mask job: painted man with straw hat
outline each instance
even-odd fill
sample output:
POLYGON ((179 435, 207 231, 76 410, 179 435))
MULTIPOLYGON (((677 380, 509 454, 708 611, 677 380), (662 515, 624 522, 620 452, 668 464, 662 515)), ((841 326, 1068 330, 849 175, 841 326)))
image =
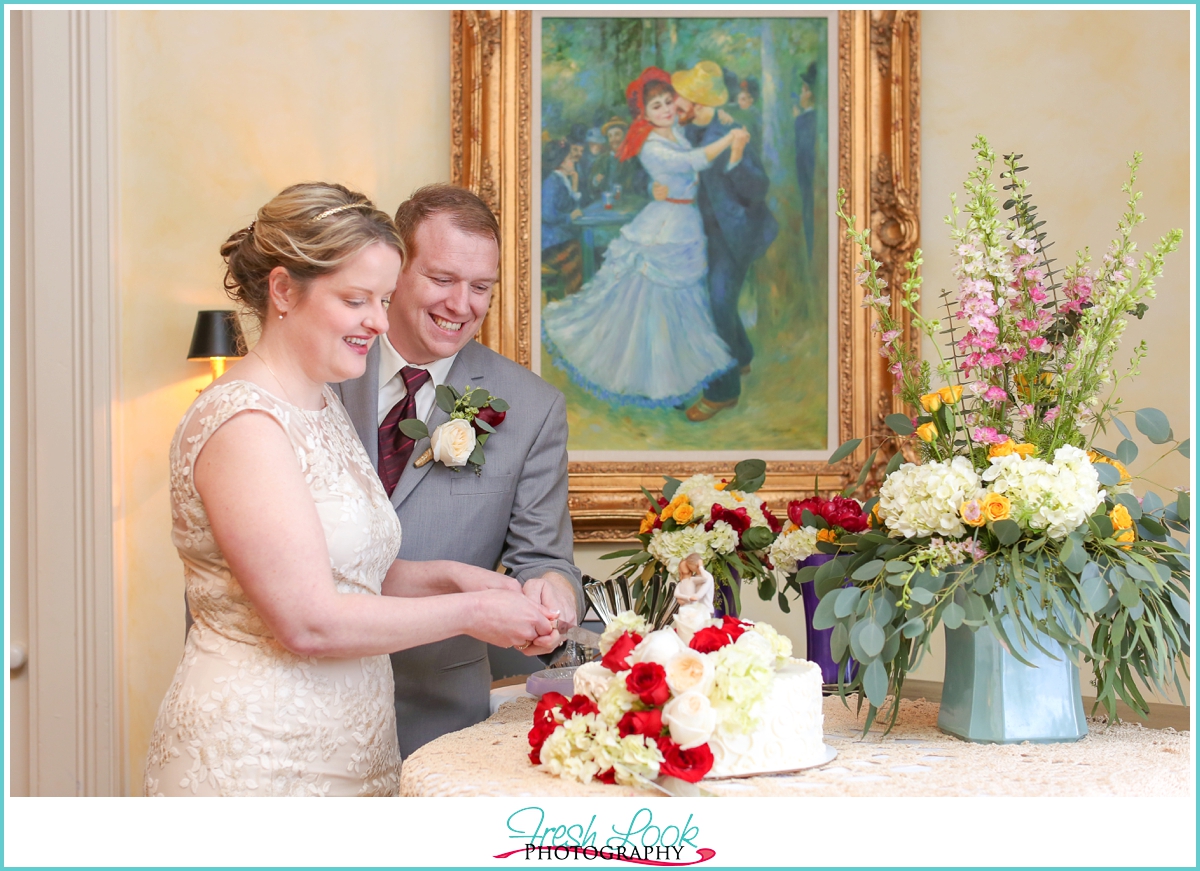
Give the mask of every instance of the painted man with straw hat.
MULTIPOLYGON (((707 240, 708 282, 712 312, 718 334, 728 346, 740 365, 710 383, 697 401, 686 412, 689 421, 700 422, 738 404, 742 378, 749 373, 754 351, 738 313, 738 300, 750 265, 766 251, 778 233, 778 223, 766 204, 769 180, 757 156, 758 144, 751 148, 736 145, 701 172, 697 199, 707 240)), ((720 139, 732 129, 717 116, 716 108, 725 105, 729 99, 722 68, 713 61, 702 61, 690 69, 675 72, 670 79, 677 93, 676 108, 687 137, 694 146, 703 147, 720 139)))

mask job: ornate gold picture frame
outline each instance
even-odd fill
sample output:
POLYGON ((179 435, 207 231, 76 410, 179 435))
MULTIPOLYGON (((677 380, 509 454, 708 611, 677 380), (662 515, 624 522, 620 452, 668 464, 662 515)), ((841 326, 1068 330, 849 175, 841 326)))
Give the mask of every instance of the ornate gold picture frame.
MULTIPOLYGON (((486 345, 530 368, 535 360, 533 274, 536 263, 534 147, 541 144, 535 107, 534 13, 527 11, 455 11, 452 15, 452 180, 479 193, 498 215, 503 233, 500 282, 478 339, 486 345)), ((919 15, 912 11, 841 11, 836 16, 836 108, 830 104, 830 126, 836 124, 836 180, 848 196, 848 212, 870 226, 874 252, 890 285, 898 288, 919 236, 919 15)), ((853 274, 856 251, 839 231, 836 247, 836 289, 829 317, 836 320, 836 419, 829 451, 848 438, 889 434, 882 419, 895 410, 891 381, 853 274)), ((636 461, 570 462, 570 505, 576 541, 617 541, 631 538, 645 509, 641 486, 657 492, 665 475, 680 477, 702 472, 728 476, 731 462, 636 461)), ((852 483, 869 450, 865 447, 831 467, 820 460, 768 460, 767 482, 760 494, 776 505, 811 492, 818 481, 822 491, 836 491, 852 483)), ((704 10, 707 18, 721 18, 720 10, 704 10)))

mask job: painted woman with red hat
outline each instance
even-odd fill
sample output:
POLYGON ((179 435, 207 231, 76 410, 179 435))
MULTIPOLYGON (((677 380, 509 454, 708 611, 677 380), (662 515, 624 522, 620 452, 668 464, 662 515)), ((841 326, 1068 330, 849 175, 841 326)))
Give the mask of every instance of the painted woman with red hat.
POLYGON ((655 407, 678 407, 737 363, 715 329, 708 298, 706 244, 701 216, 695 203, 699 173, 746 131, 737 129, 705 147, 692 148, 677 122, 674 91, 669 73, 649 66, 625 91, 633 121, 618 156, 623 161, 638 159, 654 183, 667 187, 666 199, 652 201, 627 224, 609 246, 601 268, 579 293, 545 306, 542 315, 543 343, 557 365, 590 394, 611 403, 655 407))

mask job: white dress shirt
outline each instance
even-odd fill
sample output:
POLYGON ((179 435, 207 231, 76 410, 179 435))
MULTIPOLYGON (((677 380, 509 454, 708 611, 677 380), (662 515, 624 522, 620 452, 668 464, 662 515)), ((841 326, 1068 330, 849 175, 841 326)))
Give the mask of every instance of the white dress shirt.
POLYGON ((458 353, 419 367, 409 363, 393 348, 385 334, 380 336, 379 379, 379 391, 377 425, 381 425, 384 419, 394 406, 407 396, 407 389, 400 372, 404 366, 429 370, 431 378, 418 389, 415 399, 415 417, 423 421, 427 420, 434 406, 436 386, 444 384, 458 353))

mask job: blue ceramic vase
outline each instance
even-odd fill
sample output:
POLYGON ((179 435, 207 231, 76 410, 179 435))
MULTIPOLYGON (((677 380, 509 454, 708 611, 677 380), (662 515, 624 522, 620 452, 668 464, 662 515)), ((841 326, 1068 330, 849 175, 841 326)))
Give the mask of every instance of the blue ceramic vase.
MULTIPOLYGON (((1022 657, 1038 667, 1032 668, 1014 658, 987 625, 974 630, 964 625, 956 629, 946 629, 946 665, 938 723, 939 730, 974 743, 1046 743, 1075 742, 1088 733, 1082 701, 1079 669, 1057 641, 1039 632, 1037 642, 1059 658, 1050 658, 1031 645, 1020 651, 1022 657)), ((1014 642, 1017 636, 1010 617, 1004 615, 1001 626, 1014 642)), ((961 590, 956 593, 956 600, 963 604, 961 590)))

